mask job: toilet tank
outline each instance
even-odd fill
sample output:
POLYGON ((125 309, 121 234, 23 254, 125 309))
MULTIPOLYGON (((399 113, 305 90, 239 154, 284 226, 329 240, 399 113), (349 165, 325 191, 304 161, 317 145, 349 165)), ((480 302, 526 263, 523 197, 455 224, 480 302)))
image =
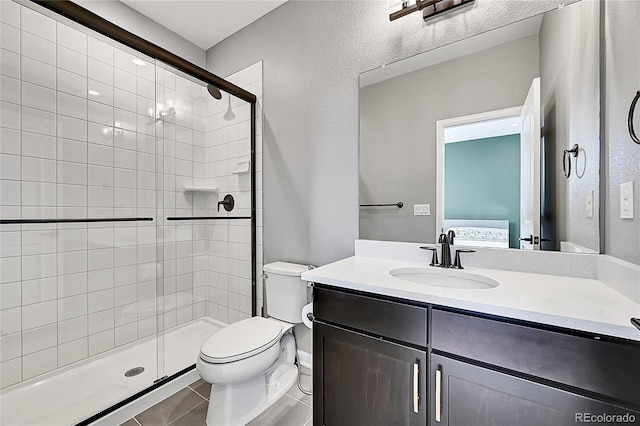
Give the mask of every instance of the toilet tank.
POLYGON ((264 265, 263 269, 266 274, 265 284, 267 313, 268 315, 277 319, 291 323, 302 323, 301 312, 303 307, 307 302, 307 282, 301 279, 301 274, 309 269, 307 265, 303 265, 284 262, 275 262, 264 265))

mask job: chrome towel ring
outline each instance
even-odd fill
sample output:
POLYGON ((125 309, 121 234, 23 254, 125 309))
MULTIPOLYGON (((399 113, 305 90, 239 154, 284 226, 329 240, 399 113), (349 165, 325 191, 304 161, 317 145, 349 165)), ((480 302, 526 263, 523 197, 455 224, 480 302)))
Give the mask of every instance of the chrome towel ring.
POLYGON ((640 99, 640 91, 638 91, 635 96, 631 104, 628 117, 628 126, 630 135, 632 139, 635 143, 640 144, 640 138, 636 135, 633 122, 634 118, 634 112, 639 99, 640 99))
POLYGON ((569 154, 575 158, 577 158, 579 150, 579 145, 575 143, 571 149, 565 149, 563 155, 563 170, 565 178, 569 178, 571 174, 571 158, 569 154))

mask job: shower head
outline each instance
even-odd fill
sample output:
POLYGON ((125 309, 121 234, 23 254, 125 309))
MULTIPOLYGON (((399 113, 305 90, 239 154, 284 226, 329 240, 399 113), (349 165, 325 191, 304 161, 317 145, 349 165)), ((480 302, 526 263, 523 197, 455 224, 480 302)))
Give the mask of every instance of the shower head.
POLYGON ((208 86, 207 84, 207 89, 210 95, 216 99, 220 100, 222 97, 222 95, 220 91, 216 86, 209 84, 208 86))

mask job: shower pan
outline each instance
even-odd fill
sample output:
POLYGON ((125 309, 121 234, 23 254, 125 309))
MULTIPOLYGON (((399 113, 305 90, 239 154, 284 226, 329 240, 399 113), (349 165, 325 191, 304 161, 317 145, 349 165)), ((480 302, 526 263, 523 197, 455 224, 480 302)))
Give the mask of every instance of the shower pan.
POLYGON ((260 146, 257 142, 257 97, 246 89, 260 90, 262 71, 260 62, 228 78, 246 83, 244 89, 112 24, 69 1, 52 2, 11 0, 0 2, 2 29, 0 71, 2 80, 0 124, 0 423, 25 425, 116 424, 130 418, 132 412, 198 379, 194 366, 201 344, 222 326, 254 315, 262 302, 255 287, 261 260, 259 192, 260 146), (232 211, 217 208, 226 194, 234 199, 232 211), (239 164, 251 164, 245 173, 234 173, 239 164))

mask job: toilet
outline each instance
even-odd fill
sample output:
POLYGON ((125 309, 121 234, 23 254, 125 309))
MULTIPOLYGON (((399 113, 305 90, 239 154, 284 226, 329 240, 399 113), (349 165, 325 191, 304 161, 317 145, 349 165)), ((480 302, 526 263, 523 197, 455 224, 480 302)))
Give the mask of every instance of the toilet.
POLYGON ((253 317, 228 325, 210 337, 202 346, 195 366, 203 380, 212 384, 206 422, 207 426, 228 426, 245 425, 263 412, 280 398, 297 380, 298 368, 295 364, 296 346, 292 330, 295 325, 302 322, 301 316, 302 308, 307 302, 307 283, 301 280, 300 275, 308 270, 308 266, 283 262, 264 264, 266 303, 270 318, 253 317))

